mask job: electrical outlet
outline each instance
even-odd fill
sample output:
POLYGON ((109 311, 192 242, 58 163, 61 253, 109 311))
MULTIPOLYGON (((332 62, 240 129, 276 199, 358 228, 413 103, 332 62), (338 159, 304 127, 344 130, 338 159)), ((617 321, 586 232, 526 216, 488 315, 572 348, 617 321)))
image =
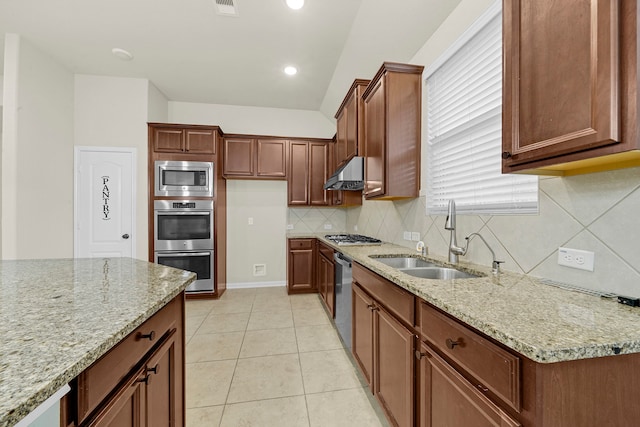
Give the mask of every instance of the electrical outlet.
POLYGON ((287 230, 292 230, 294 229, 294 225, 292 224, 287 224, 287 230))
POLYGON ((355 226, 353 227, 355 232, 359 231, 358 230, 358 226, 357 225, 353 225, 355 226))
POLYGON ((420 237, 420 233, 418 232, 412 232, 411 235, 411 240, 416 242, 421 240, 420 237))
POLYGON ((324 225, 324 229, 327 230, 331 230, 332 228, 332 224, 328 223, 325 223, 324 225))
POLYGON ((252 225, 254 224, 254 220, 253 217, 248 217, 248 225, 252 225))
POLYGON ((594 271, 594 266, 595 256, 594 252, 560 247, 558 250, 558 264, 569 267, 579 269, 590 271, 594 271))
POLYGON ((403 234, 403 239, 409 241, 411 241, 411 232, 407 231, 404 231, 403 234))

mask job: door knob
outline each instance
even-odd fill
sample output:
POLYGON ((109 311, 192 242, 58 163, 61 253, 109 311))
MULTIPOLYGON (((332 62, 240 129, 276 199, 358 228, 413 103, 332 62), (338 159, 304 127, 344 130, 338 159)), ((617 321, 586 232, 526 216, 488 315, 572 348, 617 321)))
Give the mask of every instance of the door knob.
POLYGON ((122 237, 124 239, 129 239, 130 235, 129 237, 129 234, 123 234, 122 237))

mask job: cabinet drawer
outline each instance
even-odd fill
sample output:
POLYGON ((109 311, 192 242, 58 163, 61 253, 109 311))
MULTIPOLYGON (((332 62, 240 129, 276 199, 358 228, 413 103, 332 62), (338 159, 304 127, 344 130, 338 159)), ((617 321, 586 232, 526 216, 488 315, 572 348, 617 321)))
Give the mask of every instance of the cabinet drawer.
POLYGON ((295 250, 302 249, 311 249, 313 248, 313 244, 315 239, 289 239, 290 250, 291 249, 295 250))
POLYGON ((420 325, 422 336, 438 350, 457 365, 472 378, 469 378, 480 391, 494 395, 519 412, 521 407, 520 359, 454 320, 441 313, 434 308, 425 303, 420 303, 420 325))
POLYGON ((319 252, 324 256, 330 261, 333 262, 333 260, 334 250, 331 248, 319 242, 318 245, 319 252))
POLYGON ((92 365, 78 376, 78 421, 85 419, 104 399, 123 380, 148 352, 160 342, 162 337, 174 328, 182 330, 182 302, 183 294, 181 294, 137 328, 92 365))
POLYGON ((353 278, 359 285, 397 317, 403 321, 408 325, 413 326, 415 318, 415 309, 414 307, 415 299, 414 295, 381 277, 375 273, 355 263, 353 265, 353 278))

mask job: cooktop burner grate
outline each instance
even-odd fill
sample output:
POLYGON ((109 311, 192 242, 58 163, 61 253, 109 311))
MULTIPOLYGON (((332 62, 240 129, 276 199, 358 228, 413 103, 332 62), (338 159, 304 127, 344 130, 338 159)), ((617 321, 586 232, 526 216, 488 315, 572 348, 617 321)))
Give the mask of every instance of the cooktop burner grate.
POLYGON ((357 234, 329 234, 324 237, 338 245, 377 245, 382 244, 382 241, 378 239, 370 237, 357 234))

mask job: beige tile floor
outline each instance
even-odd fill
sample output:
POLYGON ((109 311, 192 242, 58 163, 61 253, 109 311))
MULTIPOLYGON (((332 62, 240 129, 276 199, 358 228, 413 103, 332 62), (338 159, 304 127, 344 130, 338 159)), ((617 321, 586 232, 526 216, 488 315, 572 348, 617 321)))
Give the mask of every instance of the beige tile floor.
POLYGON ((284 287, 229 290, 219 300, 189 300, 186 304, 186 409, 187 427, 213 426, 232 427, 268 426, 287 427, 388 426, 377 403, 368 391, 316 294, 288 296, 284 287))

